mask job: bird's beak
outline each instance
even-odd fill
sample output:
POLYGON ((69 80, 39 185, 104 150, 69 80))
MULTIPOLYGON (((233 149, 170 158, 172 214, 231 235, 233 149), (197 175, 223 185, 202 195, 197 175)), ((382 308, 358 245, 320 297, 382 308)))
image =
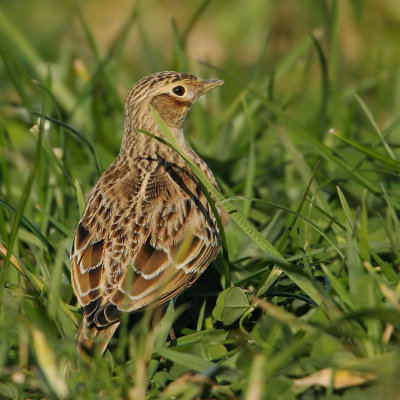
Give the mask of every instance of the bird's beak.
POLYGON ((201 83, 201 90, 200 88, 201 94, 203 94, 215 88, 224 84, 224 81, 222 80, 213 79, 209 80, 203 80, 201 83))

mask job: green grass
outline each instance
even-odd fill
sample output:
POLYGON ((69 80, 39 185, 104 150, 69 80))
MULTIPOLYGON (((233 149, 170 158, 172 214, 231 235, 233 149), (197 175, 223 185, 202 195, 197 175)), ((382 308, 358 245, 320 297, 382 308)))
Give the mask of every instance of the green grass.
MULTIPOLYGON (((249 2, 207 1, 172 6, 173 21, 166 17, 165 3, 155 0, 122 7, 117 24, 105 1, 99 2, 105 15, 92 14, 90 3, 78 5, 45 3, 49 7, 38 10, 35 2, 26 2, 27 21, 12 3, 0 10, 1 55, 0 70, 0 398, 143 399, 367 399, 397 398, 399 390, 400 329, 400 189, 398 33, 400 18, 392 1, 387 0, 373 6, 359 1, 249 2), (195 285, 167 307, 162 322, 151 330, 151 310, 135 317, 123 316, 119 333, 104 356, 90 359, 77 356, 74 339, 82 311, 73 295, 69 275, 69 253, 86 194, 118 152, 122 134, 124 97, 132 84, 144 75, 168 68, 226 80, 225 84, 194 106, 185 126, 187 140, 211 167, 223 191, 218 200, 231 214, 224 250, 195 285), (202 42, 210 52, 198 62, 195 51, 202 42), (177 335, 174 341, 168 336, 171 325, 177 335), (108 29, 113 40, 100 34, 108 29), (97 19, 111 22, 103 27, 97 19)), ((205 189, 209 183, 199 176, 205 189)))

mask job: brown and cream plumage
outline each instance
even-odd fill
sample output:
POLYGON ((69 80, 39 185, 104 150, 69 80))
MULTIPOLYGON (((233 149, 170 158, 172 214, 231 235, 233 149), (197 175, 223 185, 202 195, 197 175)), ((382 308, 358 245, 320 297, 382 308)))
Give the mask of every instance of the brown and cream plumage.
MULTIPOLYGON (((141 129, 159 136, 163 136, 149 109, 149 105, 153 106, 164 120, 186 154, 206 175, 218 189, 214 176, 202 159, 185 144, 182 127, 185 117, 191 106, 202 94, 222 84, 221 80, 204 80, 188 74, 173 72, 161 72, 143 78, 132 88, 126 100, 124 134, 119 155, 109 168, 104 172, 91 192, 77 229, 71 256, 71 278, 74 291, 84 309, 84 314, 78 336, 79 345, 91 348, 97 341, 96 350, 103 352, 118 326, 121 312, 136 312, 163 303, 191 285, 217 255, 220 247, 220 236, 214 215, 193 174, 179 155, 164 144, 136 130, 141 129)), ((226 213, 219 209, 224 224, 228 219, 226 213)))

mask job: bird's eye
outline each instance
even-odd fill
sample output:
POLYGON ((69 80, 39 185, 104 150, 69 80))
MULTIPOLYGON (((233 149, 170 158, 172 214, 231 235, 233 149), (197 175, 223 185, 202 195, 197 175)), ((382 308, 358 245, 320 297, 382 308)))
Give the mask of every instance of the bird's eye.
POLYGON ((185 88, 182 86, 177 86, 172 89, 172 91, 173 93, 179 96, 183 96, 185 93, 185 88))

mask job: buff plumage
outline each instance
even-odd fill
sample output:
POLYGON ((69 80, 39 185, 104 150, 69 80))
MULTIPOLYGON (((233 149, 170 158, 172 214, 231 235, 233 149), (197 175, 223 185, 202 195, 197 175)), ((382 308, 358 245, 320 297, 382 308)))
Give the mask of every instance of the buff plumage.
MULTIPOLYGON (((183 135, 183 122, 192 104, 204 93, 222 84, 220 80, 204 80, 188 74, 173 72, 161 72, 143 78, 132 88, 126 100, 124 134, 119 155, 109 168, 104 172, 89 195, 85 210, 78 225, 71 255, 71 278, 74 291, 84 311, 78 334, 79 346, 103 352, 118 326, 121 312, 138 312, 148 307, 161 304, 191 285, 201 274, 216 256, 220 247, 220 235, 214 215, 193 174, 179 155, 164 144, 136 130, 141 129, 164 138, 150 111, 150 104, 156 109, 187 155, 218 189, 214 176, 202 159, 186 145, 183 135)), ((229 217, 219 208, 223 223, 227 223, 229 217)))

